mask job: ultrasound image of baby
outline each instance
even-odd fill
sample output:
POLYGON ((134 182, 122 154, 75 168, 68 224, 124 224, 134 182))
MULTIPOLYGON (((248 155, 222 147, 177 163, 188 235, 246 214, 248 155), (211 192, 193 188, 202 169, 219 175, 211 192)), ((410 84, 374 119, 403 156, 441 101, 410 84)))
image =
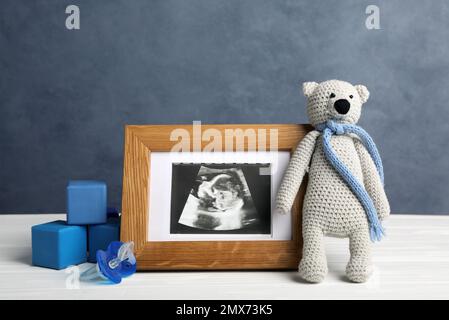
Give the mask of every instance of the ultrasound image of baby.
POLYGON ((242 170, 238 167, 226 168, 212 168, 202 165, 197 175, 197 178, 191 190, 179 220, 179 223, 192 227, 207 230, 236 230, 241 229, 257 221, 257 212, 249 189, 242 170))

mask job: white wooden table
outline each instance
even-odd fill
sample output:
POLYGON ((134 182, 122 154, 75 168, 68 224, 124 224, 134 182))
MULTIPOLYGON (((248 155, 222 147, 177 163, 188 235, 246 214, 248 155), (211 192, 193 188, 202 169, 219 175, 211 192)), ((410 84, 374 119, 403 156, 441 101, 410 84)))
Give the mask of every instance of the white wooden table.
POLYGON ((386 224, 388 235, 387 239, 374 246, 375 271, 370 281, 364 284, 354 284, 346 281, 344 275, 345 265, 348 259, 348 240, 327 238, 326 246, 329 268, 329 274, 322 284, 306 284, 299 280, 295 272, 158 272, 138 273, 125 280, 119 285, 96 284, 81 282, 77 289, 77 282, 73 281, 75 273, 64 270, 59 271, 31 266, 31 233, 30 229, 32 225, 59 219, 64 219, 64 215, 0 215, 0 299, 208 299, 406 299, 449 299, 449 216, 429 216, 393 215, 386 224))

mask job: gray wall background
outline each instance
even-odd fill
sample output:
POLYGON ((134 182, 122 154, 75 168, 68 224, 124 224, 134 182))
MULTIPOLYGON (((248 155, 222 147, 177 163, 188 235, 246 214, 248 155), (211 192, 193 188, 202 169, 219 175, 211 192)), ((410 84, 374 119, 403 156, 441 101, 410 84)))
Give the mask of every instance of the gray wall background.
POLYGON ((120 206, 124 124, 151 124, 190 123, 195 120, 211 123, 306 123, 305 100, 299 88, 303 81, 320 81, 336 78, 367 85, 371 94, 360 123, 374 138, 384 159, 386 187, 394 213, 449 213, 449 105, 449 2, 442 0, 425 1, 413 0, 374 1, 348 0, 343 1, 267 0, 97 0, 93 1, 77 0, 0 0, 0 213, 65 212, 65 186, 68 179, 102 179, 108 182, 110 205, 120 206), (65 7, 70 4, 78 4, 81 11, 81 30, 71 32, 65 28, 65 7), (368 4, 378 4, 381 15, 381 30, 366 30, 365 25, 365 9, 368 4))

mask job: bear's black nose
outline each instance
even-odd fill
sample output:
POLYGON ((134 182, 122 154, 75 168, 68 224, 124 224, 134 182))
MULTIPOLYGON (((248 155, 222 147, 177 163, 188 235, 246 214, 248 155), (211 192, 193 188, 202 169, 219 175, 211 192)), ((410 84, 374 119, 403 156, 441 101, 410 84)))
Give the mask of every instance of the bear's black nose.
POLYGON ((350 107, 350 103, 345 99, 339 99, 334 103, 334 107, 336 111, 340 114, 347 114, 349 111, 350 107))

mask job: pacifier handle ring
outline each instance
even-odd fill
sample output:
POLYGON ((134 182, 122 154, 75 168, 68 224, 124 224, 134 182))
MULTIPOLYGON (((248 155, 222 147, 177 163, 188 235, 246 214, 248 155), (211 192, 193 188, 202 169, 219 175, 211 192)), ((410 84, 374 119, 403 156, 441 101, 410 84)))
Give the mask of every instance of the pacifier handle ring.
POLYGON ((119 249, 117 255, 117 257, 111 260, 110 260, 108 264, 111 269, 115 269, 119 266, 121 262, 128 260, 130 263, 135 264, 135 257, 133 253, 134 249, 134 243, 135 242, 131 241, 129 242, 123 243, 121 247, 119 249))

